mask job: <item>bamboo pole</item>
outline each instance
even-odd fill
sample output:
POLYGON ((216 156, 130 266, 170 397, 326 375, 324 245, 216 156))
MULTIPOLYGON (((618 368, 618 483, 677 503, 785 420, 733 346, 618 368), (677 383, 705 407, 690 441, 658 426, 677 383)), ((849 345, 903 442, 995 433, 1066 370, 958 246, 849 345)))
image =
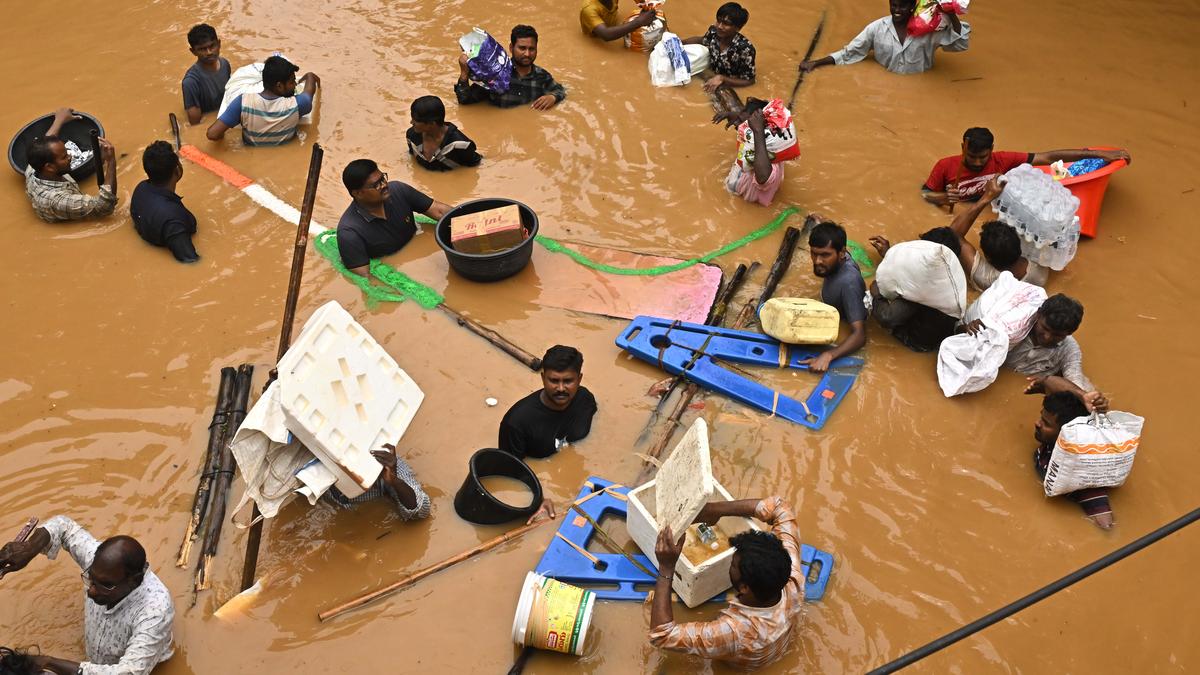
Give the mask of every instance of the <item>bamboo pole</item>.
POLYGON ((318 613, 318 621, 325 622, 342 614, 399 591, 429 576, 521 536, 552 520, 547 518, 515 528, 481 544, 407 576, 398 581, 329 609, 318 613))
POLYGON ((215 477, 210 500, 209 514, 200 558, 198 562, 194 588, 196 592, 206 589, 210 586, 211 567, 216 554, 225 515, 228 495, 233 479, 233 475, 236 465, 230 446, 234 433, 245 417, 249 399, 254 367, 248 364, 243 364, 238 368, 233 405, 228 424, 228 431, 222 444, 219 467, 215 477))
MULTIPOLYGON (((749 323, 752 313, 757 306, 771 297, 789 266, 800 234, 796 228, 789 226, 776 258, 764 283, 763 290, 756 301, 749 302, 739 314, 733 326, 734 329, 742 329, 749 323)), ((645 454, 649 457, 658 459, 670 443, 684 413, 700 388, 696 383, 692 382, 686 387, 667 422, 666 427, 662 435, 652 448, 645 454)), ((638 476, 633 484, 640 485, 646 481, 655 468, 651 462, 644 460, 638 476)))
MULTIPOLYGON (((277 364, 289 349, 302 277, 310 226, 323 158, 323 150, 319 144, 313 144, 304 196, 294 245, 293 256, 276 359, 277 364)), ((259 509, 255 503, 248 533, 240 589, 244 591, 253 585, 257 571, 257 561, 260 548, 263 523, 259 509)), ((277 369, 271 368, 264 389, 277 379, 277 369)))
POLYGON ((443 303, 438 307, 454 319, 458 325, 462 326, 491 343, 520 362, 533 371, 538 371, 541 366, 541 359, 535 356, 503 337, 493 330, 487 328, 464 316, 456 310, 443 303))
POLYGON ((228 414, 232 404, 236 374, 236 369, 226 367, 222 369, 215 409, 209 427, 209 438, 203 461, 199 480, 192 507, 191 514, 179 552, 176 564, 178 568, 186 568, 193 542, 198 538, 207 508, 213 477, 218 465, 222 447, 226 434, 228 414))
MULTIPOLYGON (((823 11, 818 25, 811 40, 805 55, 802 61, 808 61, 813 54, 822 34, 827 12, 823 11)), ((799 70, 797 80, 792 90, 788 105, 789 110, 794 109, 795 99, 806 74, 804 70, 799 70)))

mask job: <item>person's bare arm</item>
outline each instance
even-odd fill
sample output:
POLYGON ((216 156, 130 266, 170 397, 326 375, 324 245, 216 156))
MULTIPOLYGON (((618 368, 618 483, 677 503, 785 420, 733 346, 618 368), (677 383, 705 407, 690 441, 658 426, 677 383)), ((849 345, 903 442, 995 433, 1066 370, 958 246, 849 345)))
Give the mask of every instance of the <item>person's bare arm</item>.
POLYGON ((855 321, 850 323, 851 332, 845 341, 828 349, 815 357, 801 361, 801 364, 808 366, 811 372, 820 373, 826 372, 834 360, 854 353, 865 345, 866 339, 865 321, 855 321))
POLYGON ((656 545, 656 557, 658 565, 658 572, 654 589, 654 596, 651 608, 651 632, 663 625, 673 621, 672 598, 672 580, 677 561, 681 554, 685 537, 681 535, 676 541, 669 527, 665 527, 660 530, 656 545))
POLYGON ((960 261, 968 275, 977 251, 974 246, 966 241, 965 237, 974 223, 982 213, 1003 191, 1004 187, 997 178, 992 178, 985 187, 984 191, 979 199, 957 213, 950 226, 960 242, 960 261))
POLYGON ((199 106, 193 106, 185 109, 189 125, 196 125, 202 121, 203 112, 199 106))
POLYGON ((650 25, 657 18, 657 13, 651 9, 643 11, 636 16, 625 22, 616 26, 610 26, 601 23, 592 30, 592 36, 608 41, 620 39, 636 30, 650 25))
POLYGON ((370 279, 370 267, 369 263, 369 264, 354 268, 348 268, 350 272, 366 278, 370 279))
POLYGON ((1047 395, 1060 392, 1068 392, 1080 399, 1090 412, 1108 413, 1109 409, 1109 401, 1106 395, 1099 390, 1087 391, 1064 377, 1051 375, 1043 377, 1030 377, 1026 379, 1028 383, 1024 393, 1029 394, 1043 394, 1047 395))
POLYGON ((436 200, 435 199, 429 209, 424 212, 424 215, 439 221, 452 207, 451 206, 436 200))
POLYGON ((1091 158, 1099 158, 1110 162, 1122 159, 1128 163, 1132 161, 1129 152, 1123 149, 1109 151, 1080 149, 1062 149, 1034 153, 1032 165, 1046 165, 1058 161, 1071 162, 1091 158))
POLYGON ((45 134, 47 136, 57 136, 65 123, 73 119, 81 119, 80 116, 74 113, 73 109, 64 107, 56 110, 54 114, 54 118, 51 126, 45 134))
POLYGON ((206 138, 212 141, 218 141, 223 139, 226 132, 229 128, 225 123, 218 119, 211 124, 206 131, 206 138))
POLYGON ((770 178, 772 170, 769 153, 766 146, 765 133, 765 120, 761 110, 756 110, 749 118, 747 123, 754 136, 754 159, 753 166, 756 182, 761 185, 766 183, 770 178))
POLYGON ((836 64, 832 55, 829 55, 817 60, 807 60, 802 62, 799 66, 800 71, 804 73, 808 73, 817 68, 836 64))
POLYGON ((320 86, 320 78, 315 73, 307 72, 301 79, 300 81, 303 85, 303 92, 313 97, 315 97, 320 86))

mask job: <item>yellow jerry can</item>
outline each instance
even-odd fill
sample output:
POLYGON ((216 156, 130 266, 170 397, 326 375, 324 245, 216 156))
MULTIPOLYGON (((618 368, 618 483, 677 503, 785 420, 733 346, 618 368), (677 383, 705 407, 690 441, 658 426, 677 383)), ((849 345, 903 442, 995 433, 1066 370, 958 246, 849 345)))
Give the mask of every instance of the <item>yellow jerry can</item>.
POLYGON ((764 333, 782 342, 790 344, 832 344, 838 339, 840 315, 836 308, 818 301, 806 298, 771 298, 761 308, 759 314, 760 323, 764 333))

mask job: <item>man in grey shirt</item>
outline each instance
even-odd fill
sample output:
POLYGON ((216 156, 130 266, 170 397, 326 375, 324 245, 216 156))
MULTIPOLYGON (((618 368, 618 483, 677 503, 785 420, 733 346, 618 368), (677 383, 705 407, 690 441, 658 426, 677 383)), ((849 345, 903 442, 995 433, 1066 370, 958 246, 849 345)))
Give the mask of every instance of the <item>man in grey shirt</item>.
POLYGON ((183 102, 190 125, 199 124, 205 112, 217 112, 224 95, 225 88, 231 76, 231 68, 229 62, 220 56, 220 42, 214 28, 206 24, 195 25, 189 32, 187 36, 191 51, 197 60, 186 72, 182 81, 183 102))
MULTIPOLYGON (((867 312, 864 301, 866 290, 860 270, 846 249, 847 237, 844 228, 830 221, 824 221, 812 226, 809 238, 809 250, 815 275, 823 279, 822 292, 822 301, 838 310, 841 319, 850 324, 851 332, 847 339, 823 352, 819 356, 805 361, 811 371, 819 373, 826 371, 833 360, 853 353, 865 345, 866 336, 865 323, 867 312)), ((806 225, 823 219, 816 214, 811 214, 806 225)))

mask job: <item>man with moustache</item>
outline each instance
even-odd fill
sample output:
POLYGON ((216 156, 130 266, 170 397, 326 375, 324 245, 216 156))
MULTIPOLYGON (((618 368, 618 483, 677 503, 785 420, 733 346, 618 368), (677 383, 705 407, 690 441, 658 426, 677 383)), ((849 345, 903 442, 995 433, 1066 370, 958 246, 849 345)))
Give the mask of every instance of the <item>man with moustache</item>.
POLYGON ((509 51, 512 62, 512 75, 509 89, 502 93, 493 92, 480 85, 469 81, 468 55, 464 53, 459 57, 460 75, 454 89, 459 104, 466 105, 487 101, 496 107, 505 108, 527 105, 538 111, 549 110, 566 98, 566 90, 548 71, 534 64, 538 49, 538 33, 531 25, 517 25, 511 30, 509 51))
POLYGON ((861 271, 846 249, 847 235, 842 227, 813 213, 807 218, 818 223, 810 229, 809 250, 812 261, 814 275, 823 279, 821 301, 836 308, 842 320, 850 324, 851 332, 847 339, 823 352, 816 357, 804 361, 811 371, 819 373, 827 371, 830 363, 836 359, 853 353, 865 345, 866 337, 865 322, 868 314, 864 300, 866 289, 861 271))
POLYGON ((84 604, 84 641, 86 658, 81 662, 44 655, 29 657, 41 671, 61 675, 116 673, 132 675, 148 675, 159 663, 173 656, 172 631, 174 608, 171 593, 149 568, 144 547, 132 537, 121 535, 100 542, 72 519, 60 515, 49 520, 25 541, 13 541, 0 548, 0 576, 23 569, 41 553, 52 560, 64 549, 81 568, 86 597, 84 604))
POLYGON ((500 424, 498 445, 500 449, 523 459, 527 457, 548 458, 572 442, 585 438, 590 431, 592 419, 597 411, 596 399, 589 390, 581 386, 583 355, 574 347, 555 345, 548 350, 542 358, 541 369, 542 389, 534 392, 517 402, 507 411, 500 424))
POLYGON ((809 72, 816 68, 828 65, 845 65, 857 63, 873 52, 875 60, 891 72, 901 74, 920 73, 933 68, 935 51, 940 48, 950 52, 966 51, 969 47, 970 25, 961 21, 955 13, 939 8, 943 15, 939 28, 933 32, 918 36, 909 36, 908 25, 915 12, 917 0, 889 0, 889 15, 876 20, 867 25, 860 34, 839 51, 814 61, 804 60, 799 67, 802 72, 809 72))

